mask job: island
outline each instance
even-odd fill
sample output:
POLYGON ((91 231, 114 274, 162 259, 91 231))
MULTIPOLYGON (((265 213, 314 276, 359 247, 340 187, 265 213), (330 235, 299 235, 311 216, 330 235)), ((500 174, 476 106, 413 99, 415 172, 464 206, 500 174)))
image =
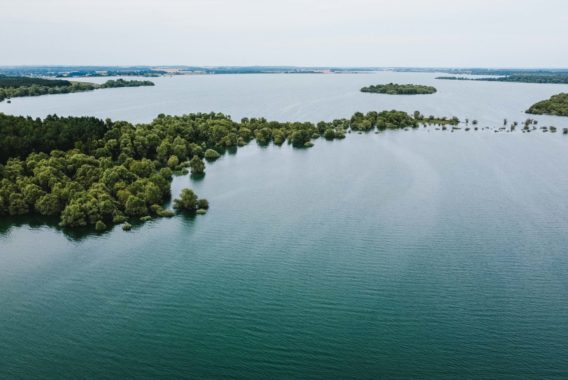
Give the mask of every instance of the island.
POLYGON ((102 84, 64 80, 60 79, 51 79, 32 77, 8 76, 0 76, 0 102, 6 99, 18 97, 36 96, 52 94, 64 94, 77 92, 92 91, 98 89, 125 87, 154 86, 154 83, 150 81, 130 80, 119 79, 113 80, 109 80, 102 84))
MULTIPOLYGON (((429 124, 443 125, 460 123, 457 118, 424 117, 418 110, 412 116, 402 111, 355 113, 349 118, 322 121, 316 124, 309 122, 286 122, 268 121, 263 118, 243 118, 239 123, 221 113, 200 113, 177 116, 158 115, 151 123, 134 125, 124 121, 103 120, 93 117, 69 117, 49 116, 43 119, 0 114, 0 217, 15 217, 21 215, 34 215, 59 218, 59 225, 64 228, 92 228, 101 233, 117 223, 126 231, 132 229, 132 223, 142 223, 153 218, 173 216, 175 212, 164 207, 171 198, 170 186, 173 175, 184 175, 190 171, 193 176, 204 177, 206 170, 205 160, 213 162, 227 151, 233 151, 253 141, 262 146, 270 144, 280 145, 287 143, 295 148, 304 149, 313 146, 314 139, 337 140, 345 138, 346 133, 409 129, 429 124)), ((204 214, 209 207, 209 203, 187 188, 173 204, 175 211, 193 214, 204 214)))
POLYGON ((375 93, 393 95, 414 95, 433 94, 437 92, 436 88, 430 86, 411 84, 401 84, 389 83, 387 84, 372 85, 370 86, 361 88, 361 92, 370 93, 375 93))
POLYGON ((541 101, 536 103, 529 108, 525 113, 541 115, 564 116, 568 116, 568 93, 562 93, 552 96, 550 99, 541 101))

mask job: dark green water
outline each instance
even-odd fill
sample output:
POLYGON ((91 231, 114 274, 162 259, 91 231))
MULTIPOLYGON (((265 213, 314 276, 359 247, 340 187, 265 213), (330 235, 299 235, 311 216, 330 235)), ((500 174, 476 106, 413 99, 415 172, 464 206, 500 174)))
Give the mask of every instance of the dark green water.
MULTIPOLYGON (((71 236, 47 226, 0 224, 0 378, 343 378, 566 378, 568 367, 568 138, 559 134, 532 133, 440 132, 422 130, 371 135, 351 135, 344 141, 327 142, 319 140, 311 150, 249 146, 209 166, 205 180, 189 184, 213 206, 207 215, 194 219, 181 217, 150 222, 127 234, 118 228, 104 235, 71 236)), ((191 181, 185 177, 174 180, 174 194, 191 181)))

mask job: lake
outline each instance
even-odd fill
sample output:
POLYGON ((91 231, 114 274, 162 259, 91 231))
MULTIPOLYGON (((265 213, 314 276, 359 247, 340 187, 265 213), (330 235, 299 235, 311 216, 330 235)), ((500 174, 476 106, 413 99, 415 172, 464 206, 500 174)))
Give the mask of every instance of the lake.
MULTIPOLYGON (((495 133, 491 131, 436 131, 433 127, 413 130, 349 135, 342 141, 316 140, 314 148, 297 150, 287 146, 262 148, 253 143, 208 165, 204 180, 175 177, 172 187, 174 196, 187 186, 209 200, 212 208, 205 216, 161 219, 137 226, 128 234, 117 227, 105 234, 66 232, 36 220, 0 221, 0 377, 5 378, 335 378, 564 378, 568 372, 568 200, 568 137, 558 133, 495 133)), ((85 114, 148 122, 155 114, 216 110, 238 117, 256 115, 282 120, 315 120, 346 116, 357 110, 394 108, 441 115, 476 118, 482 123, 502 123, 502 119, 524 121, 523 108, 568 86, 450 81, 435 81, 439 94, 425 97, 391 97, 358 93, 358 88, 384 76, 429 84, 434 74, 381 73, 360 75, 269 75, 154 78, 157 87, 97 91, 90 93, 17 99, 10 105, 0 103, 2 112, 30 114, 85 114)), ((568 125, 562 118, 544 118, 540 124, 568 125)))
MULTIPOLYGON (((568 118, 528 115, 523 112, 537 101, 546 99, 555 94, 568 91, 568 85, 436 80, 437 73, 403 73, 386 71, 370 74, 261 74, 239 75, 200 75, 148 78, 157 85, 150 87, 108 89, 82 93, 21 98, 13 98, 11 104, 0 102, 0 112, 44 117, 48 114, 90 116, 135 122, 149 122, 159 114, 184 114, 194 112, 222 112, 232 116, 235 121, 245 117, 261 117, 282 121, 317 121, 349 117, 355 112, 377 111, 395 109, 411 112, 418 110, 427 115, 477 119, 481 126, 500 126, 504 119, 521 122, 530 117, 548 125, 568 127, 568 118), (361 93, 359 88, 370 85, 389 82, 431 85, 438 89, 437 94, 416 96, 395 96, 361 93)), ((86 78, 85 81, 104 82, 109 78, 86 78)))

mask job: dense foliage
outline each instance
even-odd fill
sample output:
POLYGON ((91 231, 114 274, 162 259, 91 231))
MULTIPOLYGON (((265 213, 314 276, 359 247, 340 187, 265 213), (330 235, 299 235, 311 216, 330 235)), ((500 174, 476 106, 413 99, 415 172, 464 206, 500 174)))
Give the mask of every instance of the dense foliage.
POLYGON ((429 86, 420 85, 412 84, 400 84, 391 83, 387 84, 372 85, 367 87, 361 88, 361 92, 374 93, 386 94, 391 95, 408 95, 429 94, 433 94, 437 92, 436 88, 429 86))
POLYGON ((563 93, 553 96, 547 100, 541 101, 531 106, 526 112, 530 114, 542 114, 558 116, 568 116, 568 93, 563 93))
POLYGON ((14 77, 0 76, 0 101, 7 99, 16 97, 37 96, 51 94, 61 94, 86 91, 91 91, 97 89, 124 87, 152 86, 155 84, 150 81, 128 80, 119 79, 115 80, 109 80, 102 84, 98 84, 83 82, 72 82, 74 81, 24 77, 14 77))
MULTIPOLYGON (((48 85, 39 85, 35 84, 31 85, 25 85, 17 87, 10 87, 0 88, 0 102, 6 99, 17 97, 38 96, 52 94, 63 94, 76 92, 91 91, 97 88, 95 84, 80 82, 68 82, 71 84, 58 86, 48 85)), ((66 80, 61 82, 67 82, 66 80)))
POLYGON ((4 162, 11 157, 19 157, 23 159, 32 152, 43 152, 48 153, 55 149, 64 150, 76 148, 84 152, 99 139, 103 137, 110 127, 110 125, 99 119, 92 117, 68 117, 48 116, 44 120, 18 116, 10 116, 0 113, 0 162, 4 162))
MULTIPOLYGON (((344 138, 347 131, 366 131, 417 127, 420 123, 431 124, 454 123, 457 119, 426 117, 417 112, 412 116, 400 111, 356 113, 350 118, 317 123, 268 121, 262 118, 243 118, 239 124, 223 114, 192 114, 180 116, 159 115, 152 123, 135 125, 125 122, 103 121, 95 118, 50 116, 43 120, 0 114, 0 215, 38 214, 60 216, 60 226, 74 227, 91 225, 100 231, 111 225, 135 218, 144 221, 154 217, 172 216, 172 212, 162 207, 170 197, 170 184, 173 172, 181 172, 190 166, 193 175, 204 175, 205 167, 204 158, 213 159, 228 149, 236 149, 254 140, 261 145, 287 143, 298 148, 313 146, 311 140, 321 136, 329 140, 344 138)), ((193 199, 190 193, 184 191, 181 199, 174 203, 176 209, 201 213, 209 206, 206 200, 193 199)))
POLYGON ((109 80, 98 87, 101 88, 108 88, 129 87, 152 86, 155 84, 151 81, 146 80, 142 81, 138 80, 131 80, 117 79, 115 80, 109 80))
POLYGON ((205 199, 198 199, 197 195, 190 189, 186 189, 181 190, 180 198, 174 200, 174 209, 182 212, 186 212, 193 213, 199 210, 206 211, 209 207, 208 201, 205 199))
POLYGON ((25 87, 34 85, 39 86, 51 87, 70 86, 72 82, 65 80, 53 80, 49 79, 28 77, 8 76, 0 76, 0 88, 10 88, 25 87))

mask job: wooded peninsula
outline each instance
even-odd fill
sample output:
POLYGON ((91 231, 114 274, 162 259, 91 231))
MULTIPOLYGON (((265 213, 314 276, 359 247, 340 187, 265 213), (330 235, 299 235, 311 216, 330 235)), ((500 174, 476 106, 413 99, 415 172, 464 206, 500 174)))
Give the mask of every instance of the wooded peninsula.
POLYGON ((109 80, 102 84, 55 79, 51 79, 28 77, 0 76, 0 102, 4 100, 17 97, 36 96, 51 94, 62 94, 95 90, 100 89, 124 87, 154 86, 154 83, 150 81, 130 80, 119 79, 113 80, 109 80))
MULTIPOLYGON (((43 119, 0 114, 0 216, 12 216, 30 214, 60 217, 60 226, 69 228, 90 226, 101 232, 116 224, 123 223, 123 230, 131 229, 130 221, 145 221, 158 217, 172 217, 174 212, 163 207, 171 197, 170 186, 173 174, 188 174, 190 169, 192 176, 204 176, 206 167, 204 160, 213 161, 226 151, 234 150, 255 140, 260 146, 289 144, 296 148, 310 148, 313 140, 321 137, 328 140, 343 139, 348 131, 363 132, 397 129, 417 128, 421 124, 458 125, 459 119, 425 117, 416 111, 413 115, 394 110, 380 112, 356 113, 350 118, 317 123, 268 121, 263 118, 244 118, 239 123, 220 113, 200 113, 177 116, 160 115, 150 123, 134 125, 123 121, 102 120, 92 117, 67 117, 49 116, 43 119)), ((174 203, 174 210, 196 214, 204 214, 210 205, 205 201, 187 188, 174 203)))
POLYGON ((552 96, 550 99, 538 102, 531 106, 526 112, 530 114, 546 115, 559 116, 568 116, 568 93, 562 93, 552 96))
POLYGON ((412 84, 400 84, 391 83, 387 84, 372 85, 367 87, 361 88, 361 92, 370 93, 376 93, 392 95, 412 95, 433 94, 437 92, 437 89, 431 86, 420 85, 412 84))

